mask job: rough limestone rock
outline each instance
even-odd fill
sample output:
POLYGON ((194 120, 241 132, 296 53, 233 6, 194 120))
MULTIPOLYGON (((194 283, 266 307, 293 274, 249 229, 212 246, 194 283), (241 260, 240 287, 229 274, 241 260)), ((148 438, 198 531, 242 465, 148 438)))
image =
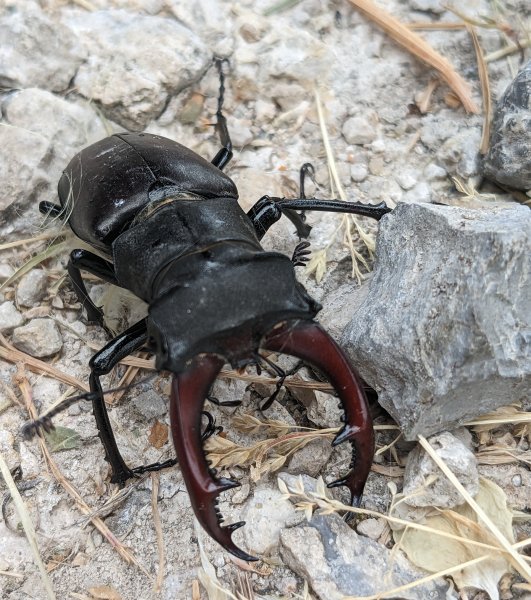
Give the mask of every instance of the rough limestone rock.
POLYGON ((48 186, 49 180, 46 170, 46 164, 49 154, 49 141, 41 135, 18 127, 6 126, 0 128, 0 146, 2 150, 2 159, 0 163, 0 186, 2 190, 0 197, 0 214, 0 224, 10 217, 12 211, 5 210, 15 208, 20 209, 35 202, 41 188, 48 186))
MULTIPOLYGON (((364 536, 360 536, 353 530, 337 515, 318 516, 314 515, 310 522, 282 531, 280 535, 280 550, 282 559, 292 570, 309 583, 319 600, 342 600, 345 596, 362 597, 375 595, 419 579, 425 575, 411 564, 401 552, 394 552, 382 545, 364 536)), ((392 598, 444 600, 457 597, 450 593, 447 595, 448 585, 441 579, 404 591, 399 595, 392 598)))
POLYGON ((495 181, 513 188, 524 190, 531 190, 531 59, 523 68, 509 86, 500 100, 496 108, 492 124, 492 132, 489 151, 484 162, 484 172, 487 177, 495 181))
POLYGON ((17 88, 36 87, 54 91, 62 91, 67 89, 78 67, 85 58, 85 54, 72 31, 66 26, 42 12, 36 4, 20 2, 17 8, 13 7, 0 13, 0 86, 17 88))
POLYGON ((531 310, 531 284, 529 278, 531 254, 531 213, 527 207, 520 206, 475 210, 433 205, 401 205, 382 219, 378 241, 375 269, 366 298, 345 331, 342 343, 361 375, 379 393, 379 401, 400 425, 407 439, 415 439, 417 434, 431 435, 504 405, 521 400, 529 394, 531 386, 531 310))
MULTIPOLYGON (((419 507, 436 507, 444 509, 451 509, 464 503, 464 498, 428 455, 421 446, 417 446, 408 455, 404 476, 403 494, 408 497, 406 501, 410 506, 419 507)), ((467 491, 475 498, 479 490, 479 477, 477 467, 477 461, 472 451, 465 446, 460 440, 449 432, 444 432, 429 438, 429 442, 467 491)))
POLYGON ((98 102, 107 116, 121 125, 130 129, 141 130, 163 111, 170 95, 176 94, 199 79, 211 62, 212 54, 201 40, 193 32, 174 21, 154 16, 137 15, 120 10, 90 12, 72 11, 66 19, 79 33, 90 57, 78 70, 75 81, 78 91, 87 98, 98 102))
POLYGON ((58 326, 54 321, 48 318, 37 318, 32 320, 27 324, 14 330, 12 338, 12 342, 15 347, 32 356, 39 358, 47 357, 57 353, 62 348, 63 342, 58 326))

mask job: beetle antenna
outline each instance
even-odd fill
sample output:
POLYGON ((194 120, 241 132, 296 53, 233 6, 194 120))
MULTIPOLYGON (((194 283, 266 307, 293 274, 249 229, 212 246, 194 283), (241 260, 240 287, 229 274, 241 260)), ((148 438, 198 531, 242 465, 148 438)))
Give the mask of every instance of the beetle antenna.
POLYGON ((155 373, 136 382, 102 391, 95 391, 87 392, 64 399, 56 405, 51 408, 37 419, 26 422, 21 428, 21 432, 24 440, 28 441, 32 439, 37 435, 41 435, 43 431, 47 433, 51 432, 55 428, 51 419, 82 399, 92 401, 102 395, 128 390, 139 385, 153 380, 156 376, 155 373))

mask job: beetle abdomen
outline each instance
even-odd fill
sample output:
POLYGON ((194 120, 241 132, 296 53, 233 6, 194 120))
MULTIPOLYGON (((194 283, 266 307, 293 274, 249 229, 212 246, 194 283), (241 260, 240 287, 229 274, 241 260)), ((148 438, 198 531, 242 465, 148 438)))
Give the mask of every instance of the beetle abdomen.
POLYGON ((59 198, 69 217, 69 223, 76 235, 95 247, 109 253, 113 241, 148 203, 181 193, 190 193, 206 198, 222 197, 237 199, 238 195, 236 187, 230 178, 206 160, 187 148, 167 138, 145 133, 119 133, 104 139, 84 149, 73 158, 63 173, 58 186, 59 198))

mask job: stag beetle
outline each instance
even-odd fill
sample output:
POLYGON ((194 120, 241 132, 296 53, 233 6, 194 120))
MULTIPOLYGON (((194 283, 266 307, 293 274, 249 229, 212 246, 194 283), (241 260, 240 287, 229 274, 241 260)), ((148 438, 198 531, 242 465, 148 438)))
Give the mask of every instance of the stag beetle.
MULTIPOLYGON (((204 402, 224 362, 238 368, 262 362, 261 349, 292 355, 315 367, 329 379, 344 406, 344 425, 332 443, 351 442, 354 450, 351 470, 344 478, 328 485, 349 487, 353 506, 359 504, 374 452, 374 436, 363 388, 342 350, 313 319, 321 307, 295 278, 294 267, 305 262, 307 241, 297 246, 292 259, 279 253, 264 251, 259 240, 284 213, 295 225, 300 238, 309 236, 303 210, 313 210, 360 214, 378 219, 391 210, 383 203, 375 206, 305 197, 304 176, 308 168, 302 170, 300 198, 290 199, 262 196, 246 215, 239 205, 236 184, 222 171, 232 158, 232 143, 222 110, 224 97, 223 60, 216 59, 220 82, 215 128, 222 146, 211 163, 173 140, 146 133, 119 133, 106 138, 82 150, 69 162, 58 183, 59 206, 45 201, 39 207, 42 213, 66 219, 75 234, 110 260, 83 249, 72 250, 67 268, 76 292, 87 313, 88 320, 103 324, 103 312, 90 300, 80 271, 92 273, 106 282, 128 289, 149 304, 148 316, 113 339, 90 360, 90 395, 99 434, 112 470, 111 481, 122 485, 137 474, 169 467, 178 462, 197 518, 203 527, 225 549, 243 560, 257 560, 234 545, 231 533, 245 523, 240 522, 222 527, 217 505, 218 494, 240 484, 217 476, 204 457, 201 426, 204 402), (170 403, 171 431, 177 459, 130 469, 119 452, 106 409, 100 377, 110 372, 122 358, 147 345, 156 356, 156 368, 173 373, 170 403)), ((49 413, 25 430, 34 433, 40 428, 52 427, 49 413)))

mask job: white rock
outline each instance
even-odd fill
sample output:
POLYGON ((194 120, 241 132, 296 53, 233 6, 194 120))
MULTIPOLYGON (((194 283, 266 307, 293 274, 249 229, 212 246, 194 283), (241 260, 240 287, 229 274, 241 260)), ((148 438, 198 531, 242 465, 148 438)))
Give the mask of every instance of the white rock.
POLYGON ((304 519, 304 515, 296 511, 294 506, 289 500, 283 499, 283 495, 278 489, 269 487, 262 483, 255 491, 251 499, 247 501, 246 505, 242 513, 242 520, 246 520, 246 526, 243 530, 248 551, 256 554, 263 555, 278 545, 280 531, 286 526, 290 526, 300 522, 304 519))
POLYGON ((377 132, 373 124, 365 117, 359 117, 355 116, 350 118, 343 124, 342 133, 347 142, 350 144, 362 145, 371 143, 377 138, 377 132))
POLYGON ((67 88, 84 58, 85 54, 74 34, 69 28, 55 19, 51 19, 34 4, 22 2, 15 10, 6 11, 0 19, 0 86, 19 88, 37 87, 54 91, 61 91, 67 88))
POLYGON ((45 271, 41 269, 34 269, 22 277, 17 287, 16 294, 17 305, 30 308, 36 306, 46 293, 48 277, 45 271))
MULTIPOLYGON (((414 507, 434 507, 451 509, 464 503, 465 499, 442 472, 425 451, 422 447, 418 446, 409 453, 404 474, 404 483, 403 492, 406 497, 406 503, 414 507)), ((479 478, 477 468, 477 462, 473 453, 457 438, 448 432, 444 432, 428 439, 438 455, 454 474, 467 491, 474 497, 479 489, 479 478)))
POLYGON ((31 356, 40 358, 50 356, 58 352, 62 348, 63 342, 58 326, 53 320, 46 318, 41 318, 30 321, 26 326, 16 328, 13 333, 12 342, 15 347, 27 353, 31 356))
POLYGON ((2 190, 0 197, 0 212, 11 206, 22 208, 35 201, 36 195, 39 187, 49 182, 47 175, 42 167, 50 146, 49 141, 39 134, 18 127, 4 126, 0 128, 0 146, 2 150, 2 159, 0 163, 0 186, 2 190))
POLYGON ((24 320, 20 312, 15 307, 13 301, 7 301, 0 304, 0 333, 10 333, 14 329, 22 325, 24 320))
POLYGON ((133 129, 144 129, 150 121, 161 114, 170 94, 176 94, 200 78, 211 61, 211 54, 198 36, 175 21, 159 17, 134 14, 119 9, 94 12, 71 12, 67 18, 68 23, 76 30, 89 52, 89 58, 78 70, 75 81, 78 91, 84 96, 100 103, 105 114, 123 126, 133 129))
POLYGON ((359 163, 351 165, 350 170, 350 174, 351 178, 354 182, 358 182, 358 183, 363 181, 367 178, 368 174, 368 169, 366 165, 362 163, 359 163))

